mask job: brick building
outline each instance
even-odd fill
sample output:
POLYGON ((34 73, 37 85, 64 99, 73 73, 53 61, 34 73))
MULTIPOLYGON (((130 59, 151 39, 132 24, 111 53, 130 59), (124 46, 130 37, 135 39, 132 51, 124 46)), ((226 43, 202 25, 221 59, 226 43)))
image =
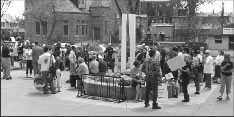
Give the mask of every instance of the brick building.
MULTIPOLYGON (((51 39, 53 43, 59 41, 61 42, 76 43, 83 41, 96 41, 104 43, 108 43, 110 40, 110 36, 115 34, 118 29, 119 24, 119 20, 118 11, 115 4, 114 0, 39 0, 41 1, 35 0, 25 0, 25 12, 26 10, 25 17, 25 40, 36 40, 45 43, 52 26, 53 21, 52 16, 46 17, 42 20, 46 25, 41 25, 39 21, 32 16, 27 14, 27 11, 30 11, 31 9, 35 9, 31 4, 40 6, 41 5, 46 3, 49 4, 54 4, 57 14, 57 22, 51 39)), ((126 0, 117 0, 118 3, 122 12, 123 13, 127 13, 127 5, 128 5, 126 0)), ((132 5, 135 1, 137 0, 133 0, 132 5)))

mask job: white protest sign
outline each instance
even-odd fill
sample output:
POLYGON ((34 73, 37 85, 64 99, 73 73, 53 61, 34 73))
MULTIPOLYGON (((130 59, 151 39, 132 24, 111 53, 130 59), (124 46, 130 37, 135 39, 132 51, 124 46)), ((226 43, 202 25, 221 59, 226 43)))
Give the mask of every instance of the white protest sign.
POLYGON ((180 56, 179 56, 172 58, 172 59, 167 61, 167 63, 169 67, 171 70, 172 71, 174 71, 185 66, 186 64, 186 63, 182 57, 180 56))

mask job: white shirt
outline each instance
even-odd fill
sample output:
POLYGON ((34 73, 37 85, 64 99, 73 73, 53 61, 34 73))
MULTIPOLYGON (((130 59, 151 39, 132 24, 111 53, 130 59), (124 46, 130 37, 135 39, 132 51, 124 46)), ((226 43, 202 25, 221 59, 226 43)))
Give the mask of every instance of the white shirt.
POLYGON ((32 60, 32 49, 25 49, 25 50, 24 53, 25 51, 26 60, 32 60))
POLYGON ((69 59, 72 63, 76 62, 76 56, 74 51, 72 50, 71 50, 69 55, 69 59))
POLYGON ((204 73, 212 74, 213 72, 213 58, 210 56, 208 56, 205 61, 204 66, 204 73))
POLYGON ((154 58, 155 60, 160 61, 160 52, 158 51, 156 51, 156 56, 154 58))
POLYGON ((214 61, 215 64, 217 65, 221 65, 222 61, 224 60, 224 56, 222 56, 218 55, 214 61))
POLYGON ((89 66, 90 72, 93 73, 99 73, 99 65, 98 61, 95 60, 91 62, 89 66))
POLYGON ((57 61, 55 60, 53 54, 51 58, 51 54, 47 52, 45 53, 40 56, 39 57, 38 64, 41 64, 41 70, 39 71, 49 71, 49 68, 51 63, 50 62, 52 61, 54 63, 57 61))
POLYGON ((178 52, 178 56, 182 56, 180 57, 184 58, 184 54, 182 52, 178 52))

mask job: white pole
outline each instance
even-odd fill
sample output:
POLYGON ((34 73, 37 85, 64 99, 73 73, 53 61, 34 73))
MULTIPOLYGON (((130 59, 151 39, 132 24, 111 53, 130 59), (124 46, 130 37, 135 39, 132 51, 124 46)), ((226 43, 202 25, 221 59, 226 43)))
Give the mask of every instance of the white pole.
POLYGON ((130 62, 129 60, 130 64, 130 69, 133 69, 134 67, 133 62, 134 64, 135 58, 136 44, 136 15, 134 14, 129 14, 129 22, 130 20, 129 25, 129 32, 130 36, 129 34, 130 40, 130 62))
POLYGON ((126 70, 126 28, 127 18, 127 14, 122 14, 122 33, 121 48, 121 72, 125 72, 126 70))

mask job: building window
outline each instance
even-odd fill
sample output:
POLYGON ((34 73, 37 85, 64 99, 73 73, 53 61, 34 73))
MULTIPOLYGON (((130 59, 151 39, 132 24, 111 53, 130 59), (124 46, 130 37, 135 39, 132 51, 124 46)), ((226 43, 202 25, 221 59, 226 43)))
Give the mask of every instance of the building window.
POLYGON ((88 21, 86 21, 86 35, 88 35, 88 21))
POLYGON ((47 35, 47 21, 43 21, 42 24, 42 29, 43 35, 47 35))
POLYGON ((5 26, 5 22, 1 22, 1 26, 4 27, 5 26))
POLYGON ((64 22, 64 35, 68 35, 68 21, 66 19, 64 22))
POLYGON ((105 21, 105 35, 107 35, 107 21, 105 21))
POLYGON ((82 33, 80 34, 85 35, 89 34, 88 33, 88 21, 82 20, 81 22, 81 26, 82 30, 81 28, 82 33))
POLYGON ((221 39, 217 39, 216 38, 215 43, 220 43, 218 44, 222 43, 222 40, 221 39))
POLYGON ((40 22, 37 21, 36 24, 36 35, 40 35, 40 22))
POLYGON ((80 29, 81 21, 79 20, 77 20, 76 27, 76 35, 79 35, 80 33, 80 29))

